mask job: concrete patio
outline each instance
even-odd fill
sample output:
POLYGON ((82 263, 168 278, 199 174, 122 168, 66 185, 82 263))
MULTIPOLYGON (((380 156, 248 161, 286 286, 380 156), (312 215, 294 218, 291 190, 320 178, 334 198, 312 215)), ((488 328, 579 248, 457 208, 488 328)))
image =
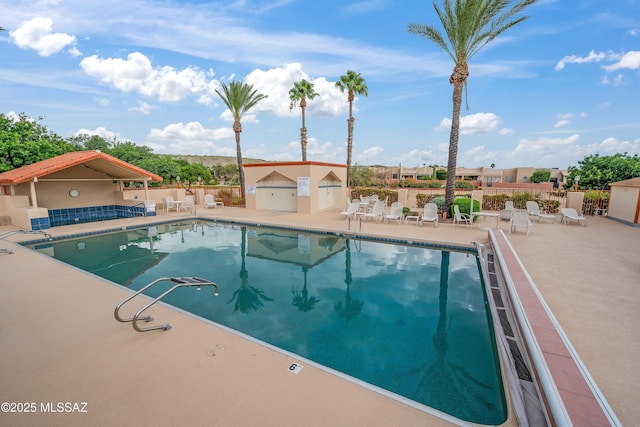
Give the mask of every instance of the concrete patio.
MULTIPOLYGON (((299 425, 321 426, 452 425, 452 423, 367 389, 308 364, 297 376, 287 370, 297 360, 162 305, 152 308, 154 317, 169 319, 175 328, 168 332, 140 334, 113 319, 113 307, 130 293, 125 290, 8 241, 32 240, 35 236, 15 235, 0 243, 0 248, 12 249, 13 255, 0 255, 0 374, 3 378, 0 393, 3 402, 36 403, 36 413, 0 413, 1 425, 112 425, 123 422, 140 425, 294 426, 299 425), (46 413, 47 402, 87 402, 85 413, 46 413)), ((602 217, 587 217, 587 227, 536 222, 528 238, 521 230, 508 237, 544 298, 623 425, 633 425, 640 416, 636 398, 640 391, 640 332, 640 229, 623 225, 602 217)), ((198 206, 197 216, 244 222, 336 231, 345 231, 345 223, 336 212, 301 214, 233 208, 205 210, 198 206)), ((472 246, 472 241, 488 241, 486 229, 449 224, 419 226, 363 222, 361 233, 472 246)), ((58 227, 49 230, 53 237, 193 216, 173 213, 151 218, 140 218, 58 227)), ((0 234, 13 227, 0 227, 0 234)))

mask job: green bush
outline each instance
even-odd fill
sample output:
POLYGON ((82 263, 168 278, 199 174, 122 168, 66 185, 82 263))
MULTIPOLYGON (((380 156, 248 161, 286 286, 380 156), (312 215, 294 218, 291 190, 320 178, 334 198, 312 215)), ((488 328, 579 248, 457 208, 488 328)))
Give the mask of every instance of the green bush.
POLYGON ((436 170, 436 179, 439 180, 446 180, 446 176, 447 172, 446 170, 445 170, 440 169, 436 170))
MULTIPOLYGON (((466 197, 456 197, 453 201, 451 207, 451 217, 455 216, 454 215, 454 207, 456 204, 459 208, 461 214, 465 214, 469 215, 470 211, 471 199, 466 197)), ((477 212, 481 210, 481 206, 480 201, 474 199, 474 212, 477 212)))
MULTIPOLYGON (((425 204, 429 202, 432 203, 436 204, 438 207, 438 212, 441 213, 444 211, 445 203, 445 197, 443 196, 436 196, 432 198, 427 202, 425 202, 425 204)), ((424 207, 424 206, 425 205, 421 206, 424 207)))
POLYGON ((455 188, 460 189, 473 189, 476 187, 475 186, 472 182, 464 181, 456 181, 455 184, 455 188))

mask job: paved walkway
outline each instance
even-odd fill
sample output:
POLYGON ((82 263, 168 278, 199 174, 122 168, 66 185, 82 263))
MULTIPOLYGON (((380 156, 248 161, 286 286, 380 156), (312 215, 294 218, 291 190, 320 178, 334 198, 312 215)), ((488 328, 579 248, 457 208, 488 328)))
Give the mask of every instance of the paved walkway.
MULTIPOLYGON (((36 414, 0 414, 0 425, 112 425, 126 420, 127 424, 246 426, 333 425, 452 425, 414 408, 365 389, 310 365, 294 376, 287 369, 296 360, 161 305, 152 309, 155 318, 171 318, 172 332, 140 334, 114 320, 112 310, 129 292, 22 248, 0 240, 0 248, 8 247, 16 253, 0 257, 0 401, 37 403, 36 414), (86 413, 42 413, 48 402, 87 402, 86 413)), ((633 425, 640 416, 636 398, 640 393, 640 339, 640 230, 600 217, 587 219, 587 227, 536 223, 528 238, 521 232, 510 235, 510 240, 563 329, 623 425, 633 425)), ((488 240, 486 230, 446 224, 424 226, 363 223, 361 233, 465 245, 488 240)), ((335 212, 307 215, 227 208, 198 211, 198 216, 212 216, 220 219, 338 231, 344 231, 345 224, 335 212)), ((58 236, 149 222, 149 217, 52 228, 51 234, 58 236)), ((190 217, 171 212, 156 219, 190 217)), ((15 235, 8 240, 30 239, 34 237, 15 235)), ((1 233, 11 227, 0 227, 1 233)))

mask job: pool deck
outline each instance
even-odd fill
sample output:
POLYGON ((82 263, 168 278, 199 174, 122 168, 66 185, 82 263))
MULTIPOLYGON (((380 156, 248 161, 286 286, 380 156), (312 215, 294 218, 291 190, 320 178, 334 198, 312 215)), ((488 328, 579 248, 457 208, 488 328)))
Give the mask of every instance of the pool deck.
MULTIPOLYGON (((157 320, 170 322, 174 328, 166 332, 135 333, 129 324, 117 323, 113 317, 114 306, 131 293, 10 242, 36 239, 32 235, 16 235, 0 241, 0 248, 12 249, 13 255, 0 255, 0 395, 2 402, 35 403, 35 413, 0 413, 0 425, 112 425, 119 423, 146 425, 285 426, 359 426, 415 425, 448 426, 454 424, 360 386, 307 363, 297 375, 289 371, 289 365, 300 361, 165 306, 154 306, 151 313, 157 320), (59 402, 87 402, 84 413, 52 413, 59 402)), ((603 217, 587 217, 587 226, 535 223, 528 238, 521 230, 508 237, 542 296, 623 425, 633 425, 640 417, 640 405, 636 405, 640 389, 640 228, 623 225, 603 217)), ((345 232, 345 221, 338 219, 337 211, 309 215, 230 208, 204 210, 199 207, 197 217, 345 232)), ((488 240, 487 230, 449 224, 417 226, 363 222, 361 234, 403 238, 467 246, 488 240)), ((48 230, 54 237, 192 216, 174 213, 157 216, 60 227, 48 230)), ((5 225, 0 232, 13 229, 5 225)), ((507 222, 499 225, 506 231, 507 222)))

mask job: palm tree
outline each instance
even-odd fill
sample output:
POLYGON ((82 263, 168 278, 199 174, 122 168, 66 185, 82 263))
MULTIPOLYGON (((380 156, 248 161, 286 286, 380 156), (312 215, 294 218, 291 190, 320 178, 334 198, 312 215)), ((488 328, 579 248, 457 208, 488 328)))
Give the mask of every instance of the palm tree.
POLYGON ((295 106, 299 105, 302 112, 302 124, 300 136, 301 136, 302 162, 307 160, 306 152, 307 142, 307 132, 305 122, 305 111, 307 103, 307 99, 311 100, 319 95, 313 88, 314 84, 309 82, 303 78, 299 81, 294 83, 294 87, 289 92, 291 102, 289 107, 291 111, 295 106))
POLYGON ((355 120, 353 117, 352 112, 353 102, 356 95, 363 95, 368 96, 368 89, 364 80, 359 73, 357 73, 351 70, 348 70, 346 75, 342 75, 339 80, 335 84, 343 93, 346 89, 348 92, 349 111, 348 128, 347 151, 347 171, 346 180, 348 187, 350 184, 350 177, 351 161, 353 141, 353 124, 355 120))
POLYGON ((250 84, 231 81, 228 86, 223 83, 222 87, 224 94, 216 89, 216 92, 223 101, 233 116, 234 120, 233 129, 235 133, 236 147, 241 200, 244 200, 245 194, 245 181, 240 141, 240 134, 242 130, 241 120, 242 116, 259 102, 268 96, 260 93, 250 84))
POLYGON ((434 26, 418 24, 410 24, 407 29, 410 33, 420 35, 437 44, 453 59, 455 65, 449 80, 453 87, 453 110, 450 136, 445 199, 445 212, 449 212, 454 196, 456 167, 458 146, 461 102, 463 89, 469 76, 468 61, 485 46, 506 30, 525 20, 527 16, 515 17, 528 6, 532 4, 537 0, 519 0, 511 8, 507 9, 511 2, 507 0, 443 0, 443 10, 434 3, 434 7, 443 26, 447 39, 434 26))

